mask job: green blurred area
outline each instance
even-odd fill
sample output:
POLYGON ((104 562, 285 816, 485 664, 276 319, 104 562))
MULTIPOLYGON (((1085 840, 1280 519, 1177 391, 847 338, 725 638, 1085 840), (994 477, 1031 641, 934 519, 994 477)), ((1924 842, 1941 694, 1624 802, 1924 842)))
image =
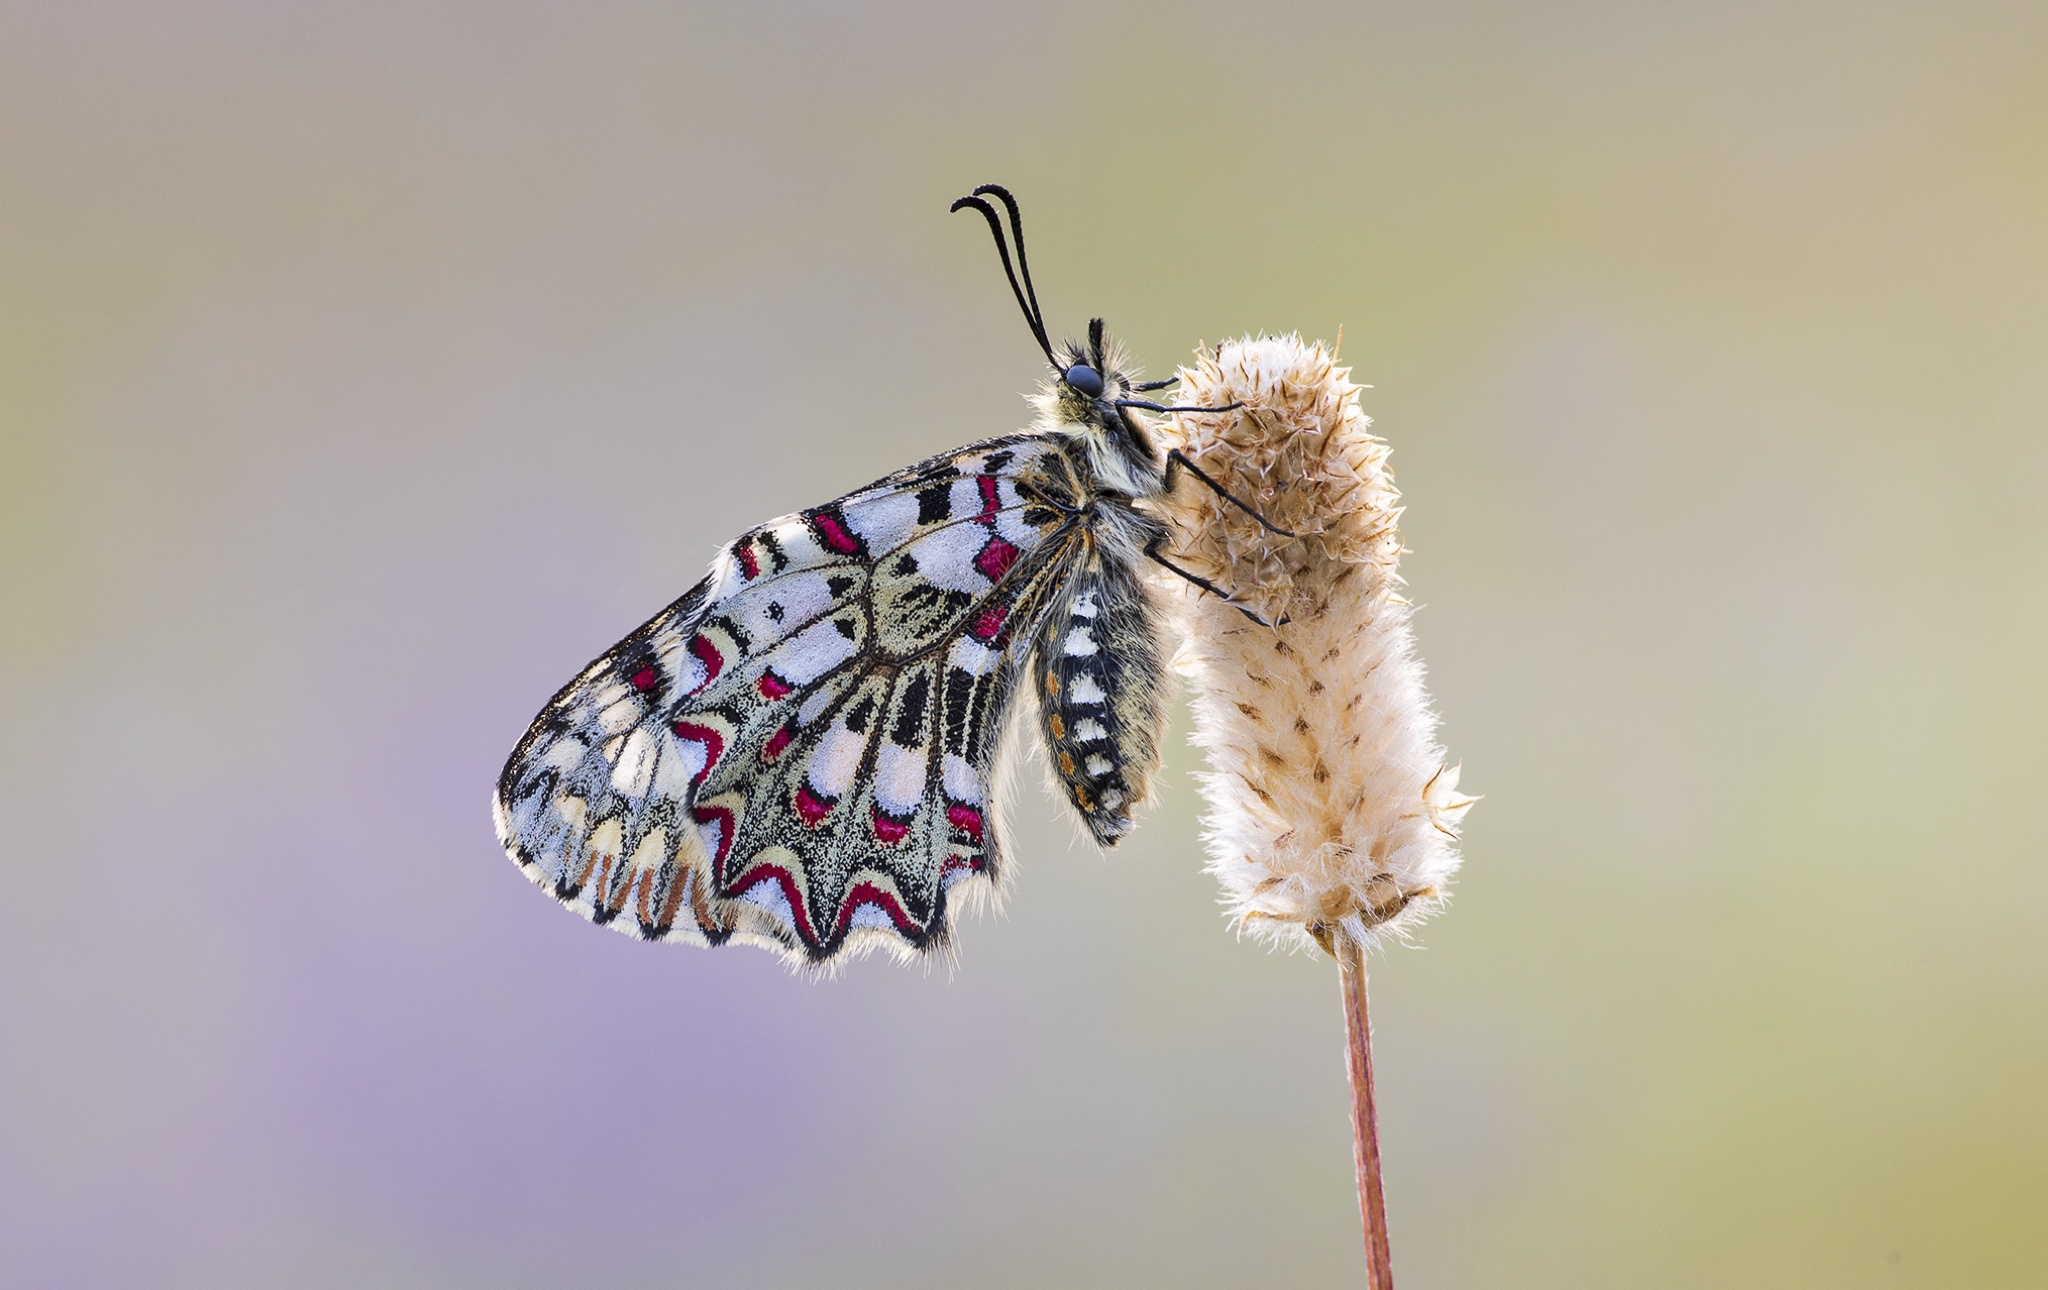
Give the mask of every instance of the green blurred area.
MULTIPOLYGON (((526 515, 549 543, 617 553, 593 648, 669 598, 719 539, 946 446, 1017 427, 1034 360, 978 225, 944 216, 948 199, 991 179, 1020 193, 1047 315, 1069 333, 1100 312, 1156 374, 1201 342, 1268 328, 1342 339, 1402 484, 1419 639, 1474 808, 1457 898, 1415 948, 1373 962, 1396 1261, 1406 1287, 2048 1286, 2048 831, 2035 800, 2048 718, 2048 8, 2011 6, 799 6, 22 6, 0 9, 0 712, 15 733, 13 811, 41 812, 105 750, 66 718, 118 649, 164 742, 125 774, 192 796, 313 753, 298 651, 336 602, 401 624, 414 562, 514 559, 526 515)), ((1333 973, 1230 941, 1198 865, 1194 760, 1177 739, 1163 804, 1116 856, 1058 855, 1070 831, 1029 775, 1016 812, 1023 878, 1006 917, 969 926, 958 972, 902 987, 875 961, 833 985, 853 1006, 982 987, 1073 1076, 989 1088, 982 1118, 929 1129, 942 1178, 975 1205, 936 1226, 914 1264, 887 1268, 875 1200, 850 1183, 795 1246, 760 1252, 744 1285, 1310 1285, 1358 1279, 1333 973)), ((15 977, 8 1128, 25 1189, 61 1157, 46 1125, 147 1122, 136 1073, 57 1039, 62 1018, 150 984, 73 975, 41 901, 0 916, 15 977)), ((473 1284, 474 1265, 423 1237, 311 1205, 257 1248, 194 1259, 193 1284, 243 1284, 307 1259, 346 1284, 473 1284)), ((0 855, 25 893, 84 880, 20 832, 0 855)), ((475 793, 446 808, 488 845, 475 793)), ((922 1114, 909 1056, 897 1118, 922 1114)), ((99 1164, 67 1182, 91 1210, 99 1164)))

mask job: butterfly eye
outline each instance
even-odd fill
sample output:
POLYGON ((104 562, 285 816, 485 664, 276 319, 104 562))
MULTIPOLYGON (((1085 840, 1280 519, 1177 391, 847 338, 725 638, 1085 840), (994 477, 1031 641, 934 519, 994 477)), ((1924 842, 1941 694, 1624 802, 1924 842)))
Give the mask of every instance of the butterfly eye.
POLYGON ((1103 394, 1105 387, 1102 375, 1087 364, 1076 363, 1067 369, 1062 376, 1065 382, 1082 393, 1092 398, 1098 398, 1103 394))

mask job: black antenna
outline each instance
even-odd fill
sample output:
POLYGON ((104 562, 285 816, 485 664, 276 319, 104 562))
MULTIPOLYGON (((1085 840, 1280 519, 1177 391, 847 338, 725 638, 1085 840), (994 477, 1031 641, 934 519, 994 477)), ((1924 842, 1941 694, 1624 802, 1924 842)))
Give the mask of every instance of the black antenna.
POLYGON ((1022 279, 1031 312, 1038 321, 1038 332, 1042 339, 1046 336, 1042 310, 1035 296, 1035 289, 1030 275, 1022 230, 1020 209, 1012 194, 1001 185, 985 184, 974 189, 975 196, 993 195, 1002 202, 1008 213, 1017 256, 1019 275, 1022 279))
POLYGON ((954 202, 948 210, 955 213, 963 208, 972 208, 983 214, 991 229, 1002 263, 1016 299, 1036 340, 1054 368, 1065 371, 1052 351, 1028 272, 1018 207, 1012 195, 999 185, 987 184, 976 188, 973 193, 954 202), (1017 268, 1013 267, 1001 220, 983 195, 994 195, 1003 203, 1008 213, 1017 248, 1017 268), (1021 286, 1018 269, 1022 270, 1021 286))

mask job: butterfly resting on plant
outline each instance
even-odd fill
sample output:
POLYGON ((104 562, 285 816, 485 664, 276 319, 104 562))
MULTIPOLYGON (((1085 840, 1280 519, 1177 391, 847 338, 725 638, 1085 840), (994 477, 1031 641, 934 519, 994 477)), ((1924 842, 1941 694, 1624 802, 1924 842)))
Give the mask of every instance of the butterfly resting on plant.
POLYGON ((1171 489, 1182 467, 1223 491, 1177 452, 1160 457, 1140 415, 1174 410, 1135 396, 1173 383, 1137 384, 1096 318, 1083 345, 1051 346, 1028 272, 1017 204, 1004 188, 987 184, 953 205, 986 217, 1017 301, 1053 369, 1036 427, 922 461, 832 502, 768 522, 724 546, 703 581, 584 670, 548 703, 511 754, 493 801, 499 838, 522 870, 584 916, 650 940, 756 943, 817 964, 876 945, 911 954, 943 945, 960 896, 993 891, 1001 862, 992 797, 1013 692, 1027 675, 1037 694, 1041 734, 1063 790, 1097 842, 1109 846, 1125 833, 1159 763, 1163 670, 1159 617, 1143 583, 1148 558, 1220 595, 1161 554, 1166 530, 1135 503, 1171 489), (1006 210, 1015 265, 999 218, 990 196, 1006 210))

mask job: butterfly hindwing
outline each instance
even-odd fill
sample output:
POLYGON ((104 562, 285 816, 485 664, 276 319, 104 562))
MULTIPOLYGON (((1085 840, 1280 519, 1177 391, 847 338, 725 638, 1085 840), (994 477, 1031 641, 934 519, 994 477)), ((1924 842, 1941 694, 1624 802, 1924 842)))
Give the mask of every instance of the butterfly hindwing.
POLYGON ((921 949, 944 939, 947 890, 962 879, 994 876, 998 854, 986 803, 1009 699, 1035 628, 1083 555, 1085 470, 1047 437, 1021 434, 929 460, 829 504, 766 524, 723 548, 705 582, 590 666, 543 710, 505 768, 496 799, 502 840, 527 872, 584 915, 651 939, 754 940, 822 961, 850 944, 876 939, 921 949))

